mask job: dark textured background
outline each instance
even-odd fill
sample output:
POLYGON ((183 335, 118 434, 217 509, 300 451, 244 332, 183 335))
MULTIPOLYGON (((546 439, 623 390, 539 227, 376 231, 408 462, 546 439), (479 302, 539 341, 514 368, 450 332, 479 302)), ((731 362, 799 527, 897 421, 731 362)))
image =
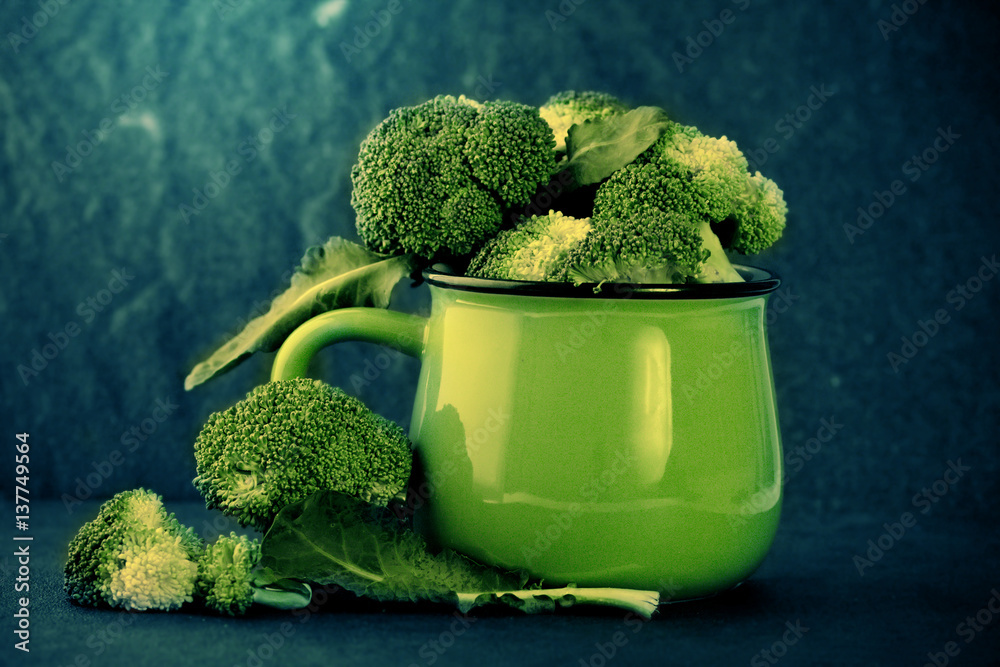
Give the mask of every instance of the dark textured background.
MULTIPOLYGON (((906 510, 918 515, 918 531, 938 529, 921 562, 957 558, 984 575, 951 597, 956 609, 977 610, 997 582, 996 567, 949 550, 949 535, 996 534, 998 409, 996 314, 1000 292, 992 269, 968 300, 951 291, 975 277, 1000 244, 995 218, 997 118, 996 20, 990 4, 941 1, 814 3, 763 0, 605 3, 590 1, 434 3, 400 0, 400 12, 348 58, 343 49, 388 2, 347 0, 320 3, 241 0, 110 3, 6 0, 0 7, 0 276, 2 439, 27 430, 32 440, 32 499, 101 498, 138 485, 153 487, 171 501, 197 501, 191 443, 208 413, 232 404, 268 375, 270 358, 261 357, 187 394, 181 384, 187 372, 286 280, 305 248, 334 234, 354 236, 349 174, 360 139, 392 108, 448 93, 540 104, 553 92, 567 88, 607 90, 631 103, 662 105, 679 120, 733 139, 783 188, 790 210, 787 234, 776 248, 751 262, 777 270, 786 284, 772 304, 770 338, 788 470, 783 530, 838 525, 844 568, 906 510), (232 159, 242 168, 198 215, 186 222, 180 211, 232 159), (80 331, 38 374, 24 377, 18 369, 69 325, 80 331), (896 372, 887 359, 938 313, 945 321, 896 372), (896 180, 901 193, 862 235, 844 232, 896 180), (264 127, 277 109, 291 122, 252 154, 244 140, 264 127), (116 269, 134 278, 98 312, 85 304, 108 287, 116 269), (803 458, 794 453, 822 432, 824 420, 840 425, 833 437, 803 458), (88 155, 68 174, 53 168, 80 142, 88 155), (704 25, 728 9, 733 20, 713 37, 704 25), (971 469, 952 484, 938 480, 957 461, 971 469), (915 173, 906 163, 929 148, 934 163, 915 173), (676 60, 700 34, 704 47, 686 64, 676 60), (141 442, 122 437, 144 423, 157 428, 141 442), (944 153, 932 149, 940 131, 957 137, 944 153), (151 422, 158 404, 177 405, 162 423, 151 422), (826 100, 802 109, 818 89, 826 100), (914 498, 927 487, 934 503, 914 498), (799 109, 801 124, 782 120, 799 109)), ((418 364, 404 357, 358 394, 377 411, 406 424, 418 364)), ((322 355, 323 377, 345 386, 380 350, 357 343, 322 355)), ((94 510, 52 502, 52 524, 72 525, 94 510)), ((423 309, 423 290, 402 290, 394 308, 423 309)), ((0 487, 10 496, 9 457, 4 457, 0 487)), ((944 640, 955 623, 949 616, 933 627, 944 640)), ((813 534, 816 550, 824 551, 822 532, 813 534)))

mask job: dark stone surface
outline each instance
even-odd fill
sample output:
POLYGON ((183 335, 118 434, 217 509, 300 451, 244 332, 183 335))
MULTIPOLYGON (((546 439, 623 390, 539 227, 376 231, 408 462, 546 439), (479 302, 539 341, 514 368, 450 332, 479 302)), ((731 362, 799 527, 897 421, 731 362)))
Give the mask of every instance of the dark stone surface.
MULTIPOLYGON (((745 662, 780 638, 785 622, 801 618, 811 629, 786 664, 917 664, 954 637, 956 624, 985 605, 996 580, 999 391, 996 328, 1000 291, 990 262, 1000 245, 995 216, 998 72, 994 45, 999 23, 988 3, 934 2, 801 3, 784 0, 600 3, 400 2, 401 11, 355 52, 345 49, 388 2, 266 2, 262 0, 163 3, 8 0, 0 6, 0 412, 7 442, 19 431, 32 433, 31 499, 100 498, 139 485, 155 488, 171 502, 197 501, 191 445, 207 414, 232 404, 268 375, 270 358, 261 357, 190 393, 182 390, 185 373, 285 282, 306 247, 336 234, 354 237, 349 175, 361 137, 391 109, 445 92, 539 103, 564 88, 606 90, 636 104, 655 104, 710 134, 730 136, 783 189, 791 211, 786 235, 774 249, 749 261, 778 271, 786 285, 772 303, 770 338, 787 466, 783 527, 772 558, 749 585, 717 600, 669 609, 622 650, 617 665, 649 659, 709 664, 745 662), (862 578, 851 560, 905 511, 919 513, 919 528, 862 578), (231 160, 240 168, 195 217, 181 213, 231 160), (53 339, 67 343, 35 376, 17 370, 53 339), (282 110, 290 122, 264 145, 246 143, 282 110), (894 369, 887 355, 904 352, 904 338, 916 343, 912 359, 894 369), (848 233, 862 207, 877 215, 862 234, 848 233), (814 441, 825 419, 843 425, 827 443, 814 441), (938 481, 958 461, 972 469, 953 484, 938 481), (159 402, 175 405, 163 422, 151 421, 159 402), (144 424, 154 431, 140 441, 127 435, 144 424)), ((86 645, 88 636, 109 623, 107 615, 67 607, 56 584, 57 535, 48 532, 35 595, 42 664, 67 664, 81 650, 98 664, 161 663, 183 645, 195 646, 206 664, 244 664, 246 652, 280 624, 274 616, 237 622, 185 616, 139 616, 103 662, 86 645)), ((455 664, 543 663, 557 653, 576 665, 621 625, 614 617, 562 615, 546 619, 483 619, 446 658, 455 664)), ((448 615, 335 611, 298 630, 293 652, 333 651, 344 664, 423 664, 418 648, 449 626, 448 615)), ((418 364, 403 357, 358 395, 385 416, 407 424, 418 364)), ((323 354, 316 374, 347 387, 379 348, 354 343, 323 354)), ((73 532, 60 502, 34 513, 38 530, 73 532)), ((993 627, 963 647, 954 664, 985 663, 993 627)), ((426 307, 425 291, 403 289, 393 307, 414 312, 426 307)), ((11 459, 4 456, 0 494, 11 497, 11 459)))
MULTIPOLYGON (((958 653, 949 659, 954 665, 990 665, 1000 646, 1000 610, 998 577, 1000 537, 994 532, 986 535, 976 524, 918 512, 917 523, 890 544, 860 575, 854 556, 865 557, 867 539, 878 541, 884 529, 876 520, 856 514, 784 524, 765 563, 746 583, 730 592, 706 600, 665 605, 648 623, 625 612, 579 607, 537 617, 486 609, 462 621, 455 611, 444 606, 371 604, 343 594, 314 598, 325 603, 303 612, 256 611, 236 619, 185 612, 131 614, 76 607, 61 592, 61 551, 81 520, 97 511, 93 502, 69 515, 52 500, 41 507, 46 524, 33 531, 31 655, 4 664, 68 665, 79 659, 98 665, 130 666, 217 665, 481 665, 632 665, 922 665, 953 641, 958 653)), ((215 517, 195 503, 174 503, 179 519, 206 532, 215 517)), ((7 640, 0 655, 13 655, 7 640)), ((9 618, 8 596, 4 597, 4 618, 9 618)))

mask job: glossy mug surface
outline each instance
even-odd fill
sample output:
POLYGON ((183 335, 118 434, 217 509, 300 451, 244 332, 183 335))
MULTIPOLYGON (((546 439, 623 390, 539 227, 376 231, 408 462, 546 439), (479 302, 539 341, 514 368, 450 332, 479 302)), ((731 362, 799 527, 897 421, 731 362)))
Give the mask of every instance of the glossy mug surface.
POLYGON ((781 504, 782 457, 765 325, 767 297, 779 284, 771 273, 738 266, 748 281, 740 284, 673 286, 605 286, 598 294, 589 286, 480 280, 427 272, 433 302, 430 318, 368 308, 339 309, 311 319, 290 336, 277 355, 271 379, 303 376, 311 358, 323 346, 343 340, 362 340, 390 345, 422 360, 410 432, 422 467, 420 527, 432 543, 453 548, 485 562, 527 571, 547 582, 659 590, 666 601, 700 597, 730 588, 747 578, 764 559, 777 529, 781 504))

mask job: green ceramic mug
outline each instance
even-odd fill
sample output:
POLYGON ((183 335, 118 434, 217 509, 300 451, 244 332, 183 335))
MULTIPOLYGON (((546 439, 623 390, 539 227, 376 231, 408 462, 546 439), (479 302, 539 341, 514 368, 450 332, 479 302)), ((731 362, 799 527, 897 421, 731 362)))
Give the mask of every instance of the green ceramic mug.
POLYGON ((359 340, 389 345, 422 361, 410 431, 420 462, 418 525, 432 543, 448 546, 487 563, 525 570, 547 582, 660 590, 666 600, 696 598, 728 589, 746 579, 763 561, 777 529, 781 503, 782 456, 765 325, 767 296, 780 284, 776 276, 760 269, 738 267, 747 282, 715 285, 605 285, 598 293, 590 286, 484 280, 431 271, 424 274, 433 298, 430 318, 371 308, 342 309, 319 315, 301 326, 285 341, 275 360, 272 379, 303 376, 316 351, 336 341, 359 340))

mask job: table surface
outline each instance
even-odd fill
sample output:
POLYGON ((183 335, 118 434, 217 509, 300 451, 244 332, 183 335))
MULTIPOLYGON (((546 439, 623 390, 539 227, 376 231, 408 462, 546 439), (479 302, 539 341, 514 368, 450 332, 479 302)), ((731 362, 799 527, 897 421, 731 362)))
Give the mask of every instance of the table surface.
MULTIPOLYGON (((515 611, 485 611, 462 618, 452 610, 436 606, 376 604, 341 593, 311 613, 258 610, 238 619, 187 612, 130 613, 82 608, 69 603, 62 590, 62 566, 66 544, 80 524, 96 512, 96 503, 68 513, 59 501, 35 505, 30 547, 30 655, 12 649, 12 589, 17 566, 7 547, 3 551, 3 665, 244 665, 252 667, 275 665, 476 665, 695 665, 965 665, 1000 664, 1000 539, 997 531, 979 523, 954 521, 945 516, 918 516, 917 524, 886 537, 885 519, 856 516, 784 522, 766 562, 746 583, 731 592, 706 600, 665 605, 648 623, 616 610, 576 608, 530 617, 515 611)), ((186 524, 198 527, 214 515, 195 503, 178 503, 171 507, 186 524)))

